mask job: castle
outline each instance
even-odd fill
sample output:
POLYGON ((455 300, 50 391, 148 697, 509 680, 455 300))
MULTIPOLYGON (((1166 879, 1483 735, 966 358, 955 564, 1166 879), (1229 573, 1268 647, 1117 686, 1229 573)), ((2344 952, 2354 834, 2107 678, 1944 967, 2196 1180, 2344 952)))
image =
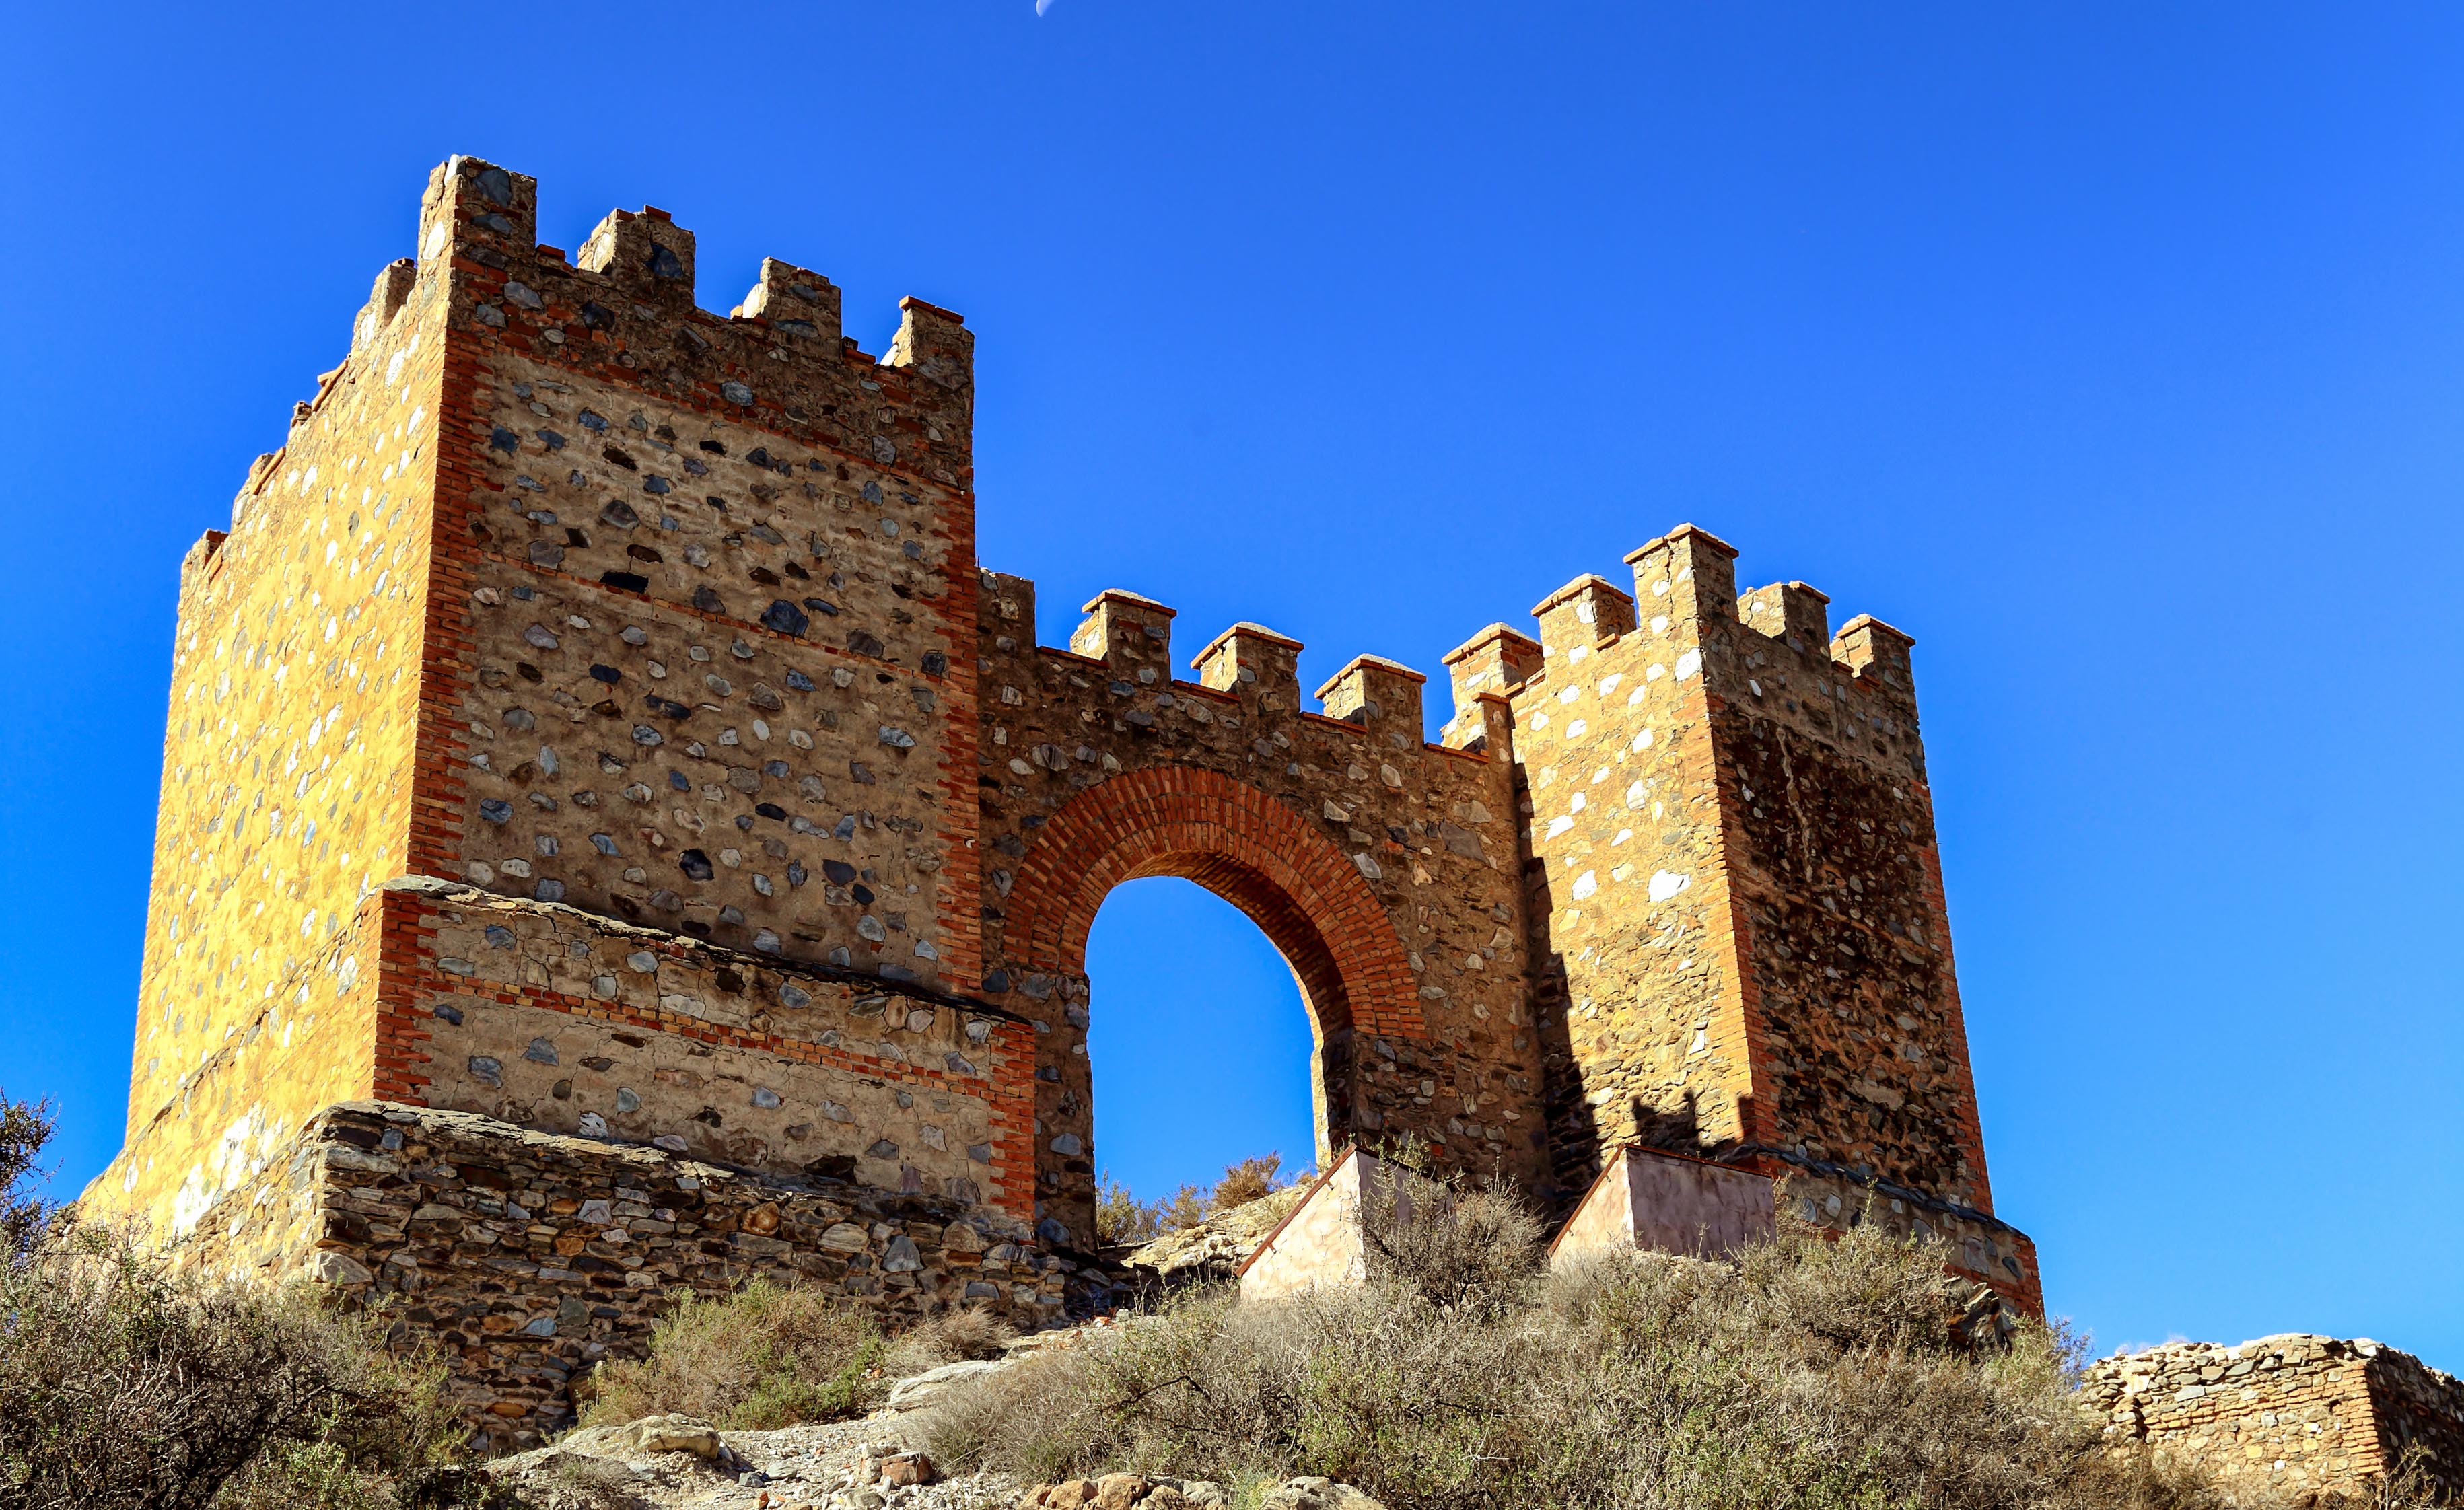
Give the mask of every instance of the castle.
POLYGON ((694 237, 657 209, 609 214, 574 257, 537 243, 533 179, 462 157, 432 174, 412 258, 383 270, 341 361, 185 562, 126 1146, 86 1202, 143 1216, 205 1262, 400 1298, 402 1322, 443 1341, 469 1400, 511 1441, 561 1425, 576 1372, 638 1342, 663 1293, 788 1272, 907 1308, 980 1303, 1036 1322, 1059 1313, 1094 1240, 1087 930, 1110 887, 1137 876, 1186 876, 1242 908, 1292 964, 1312 1020, 1319 1157, 1412 1139, 1453 1167, 1509 1176, 1562 1214, 1617 1154, 1658 1150, 1769 1174, 1806 1220, 1877 1219, 1944 1236, 1959 1267, 2028 1312, 2042 1309, 2033 1245, 1992 1211, 1904 634, 1867 616, 1832 628, 1824 594, 1798 581, 1739 591, 1731 546, 1690 525, 1639 544, 1619 580, 1583 574, 1536 605, 1536 637, 1493 624, 1446 657, 1452 713, 1427 741, 1421 671, 1363 653, 1304 698, 1294 639, 1251 623, 1177 641, 1173 608, 1120 590, 1086 603, 1063 648, 1041 644, 1035 584, 981 567, 975 553, 972 337, 957 316, 913 298, 884 357, 842 336, 839 293, 822 274, 774 260, 727 317, 695 307, 694 237))

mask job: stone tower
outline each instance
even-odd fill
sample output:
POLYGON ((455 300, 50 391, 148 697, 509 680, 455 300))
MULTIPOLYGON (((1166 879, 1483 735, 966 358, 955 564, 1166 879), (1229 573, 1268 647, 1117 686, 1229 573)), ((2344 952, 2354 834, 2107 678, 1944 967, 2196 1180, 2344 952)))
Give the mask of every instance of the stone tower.
POLYGON ((1605 1148, 1627 1146, 1717 1155, 1784 1177, 1804 1216, 1839 1221, 1872 1196, 1878 1215, 1950 1236, 1973 1270, 2034 1309, 2041 1304, 2032 1244, 1993 1217, 1911 679, 1908 636, 1863 615, 1831 634, 1824 593, 1795 581, 1737 593, 1732 546, 1686 525, 1632 552, 1634 592, 1587 575, 1538 603, 1539 644, 1497 625, 1451 654, 1460 699, 1493 685, 1510 686, 1533 928, 1535 1009, 1549 1043, 1549 1118, 1560 1171, 1577 1174, 1605 1148))
POLYGON ((412 258, 384 270, 340 363, 185 563, 127 1144, 86 1200, 143 1216, 205 1261, 403 1296, 453 1350, 472 1404, 515 1440, 561 1422, 573 1370, 637 1346, 661 1294, 782 1271, 904 1308, 988 1303, 1036 1322, 1064 1304, 1094 1236, 1088 927, 1121 880, 1184 875, 1242 907, 1292 963, 1313 1027, 1320 1157, 1411 1137, 1457 1167, 1509 1176, 1561 1211, 1620 1146, 1685 1152, 1773 1173, 1814 1220, 1880 1217, 1950 1236, 1966 1269, 2035 1305, 2034 1253, 1991 1214, 1903 635, 1863 618, 1830 637, 1820 594, 1795 583, 1736 596, 1728 546, 1685 527, 1636 553, 1634 594, 1586 576, 1539 605, 1539 642, 1496 625, 1450 655, 1455 709, 1436 742, 1425 738, 1421 673, 1372 654, 1353 657, 1304 705, 1294 639, 1252 623, 1223 629, 1177 674, 1172 608, 1118 590, 1087 603, 1064 648, 1039 644, 1034 584, 981 568, 974 551, 972 338, 957 316, 912 298, 886 357, 857 350, 825 277, 775 260, 726 317, 695 306, 693 237, 658 209, 609 214, 575 257, 537 243, 533 180, 459 158, 431 176, 412 258))

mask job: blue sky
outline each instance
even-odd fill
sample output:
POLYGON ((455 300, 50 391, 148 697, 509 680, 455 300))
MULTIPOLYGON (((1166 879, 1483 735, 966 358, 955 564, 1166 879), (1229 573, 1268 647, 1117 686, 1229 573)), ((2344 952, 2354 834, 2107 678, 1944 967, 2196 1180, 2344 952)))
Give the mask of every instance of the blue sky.
MULTIPOLYGON (((961 310, 979 336, 981 544, 987 563, 1039 580, 1048 643, 1093 590, 1117 584, 1176 603, 1190 645, 1244 617, 1308 641, 1305 676, 1369 650, 1418 664, 1685 518, 1739 545, 1741 580, 1802 579, 1911 631, 1997 1207, 2039 1240, 2051 1302, 2113 1344, 2305 1329, 2374 1336, 2464 1369, 2464 1295, 2428 1270, 2464 1242, 2464 971, 2458 968, 2464 657, 2464 13, 2452 7, 1181 4, 1149 0, 680 7, 36 6, 17 0, 0 70, 0 413, 8 417, 0 650, 15 697, 0 732, 0 1086, 60 1100, 69 1191, 118 1145, 179 559, 335 360, 376 270, 408 252, 427 168, 461 151, 539 176, 544 239, 570 249, 607 208, 658 204, 699 233, 702 303, 727 309, 769 253, 825 271, 847 290, 849 331, 879 351, 908 293, 961 310)), ((1103 1162, 1155 1191, 1266 1146, 1306 1158, 1305 1026, 1273 953, 1221 905, 1161 882, 1116 894, 1093 943, 1103 1162)))

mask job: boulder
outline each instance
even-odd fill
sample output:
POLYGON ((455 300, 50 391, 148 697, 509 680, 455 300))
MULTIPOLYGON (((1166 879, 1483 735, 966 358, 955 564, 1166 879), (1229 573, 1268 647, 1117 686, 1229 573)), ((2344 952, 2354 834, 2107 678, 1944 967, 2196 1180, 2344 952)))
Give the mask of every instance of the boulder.
POLYGON ((947 1365, 897 1382, 891 1388, 886 1398, 886 1408, 896 1411, 918 1409, 937 1402, 938 1397, 954 1385, 1001 1368, 1007 1360, 965 1361, 947 1365))
POLYGON ((1380 1503, 1355 1488, 1321 1477, 1303 1477, 1290 1479, 1272 1491, 1261 1501, 1260 1510, 1385 1510, 1380 1503))

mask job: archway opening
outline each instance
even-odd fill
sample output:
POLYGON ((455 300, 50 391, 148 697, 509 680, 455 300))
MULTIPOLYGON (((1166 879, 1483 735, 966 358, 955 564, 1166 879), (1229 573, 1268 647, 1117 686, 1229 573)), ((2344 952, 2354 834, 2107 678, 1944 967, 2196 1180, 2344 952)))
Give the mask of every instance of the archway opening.
POLYGON ((1091 991, 1087 1042, 1092 1079, 1094 1161, 1100 1175, 1151 1202, 1187 1186, 1210 1187, 1236 1161, 1276 1152, 1287 1177, 1315 1165, 1327 1136, 1309 1013, 1292 965, 1246 913, 1200 885, 1175 876, 1126 881, 1106 895, 1087 942, 1087 970, 1091 991))
POLYGON ((994 952, 1002 981, 1014 981, 1035 1025, 1035 1216, 1038 1235, 1063 1247, 1089 1248, 1098 1241, 1093 1091, 1086 1036, 1092 1018, 1087 945, 1097 912, 1116 887, 1144 879, 1176 878, 1194 883, 1235 908, 1272 943, 1294 975, 1313 1039, 1309 1067, 1315 1108, 1312 1157, 1349 1143, 1359 1117, 1358 1035, 1399 1043, 1425 1039, 1413 970, 1386 908, 1365 879, 1370 872, 1285 803, 1254 787, 1213 772, 1175 767, 1126 774, 1087 788, 1032 830, 1033 841, 997 840, 994 854, 1020 862, 1015 872, 997 864, 989 879, 1003 902, 994 952))

